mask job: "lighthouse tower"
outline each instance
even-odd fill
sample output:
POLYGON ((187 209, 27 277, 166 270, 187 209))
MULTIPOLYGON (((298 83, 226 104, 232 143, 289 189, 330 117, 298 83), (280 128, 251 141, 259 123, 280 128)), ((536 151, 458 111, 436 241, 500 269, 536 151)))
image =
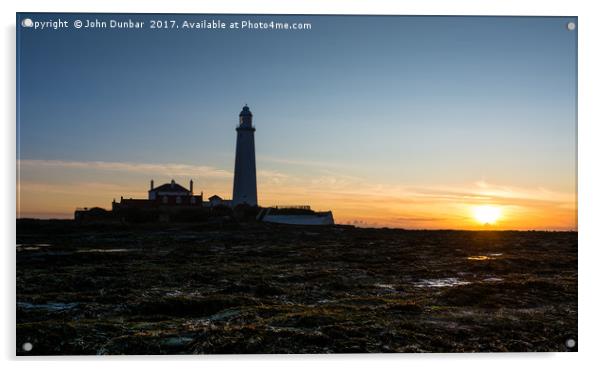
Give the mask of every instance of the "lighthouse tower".
POLYGON ((243 204, 247 204, 253 206, 257 206, 257 196, 256 173, 255 154, 254 135, 255 129, 252 124, 252 113, 246 104, 239 115, 239 124, 236 129, 237 133, 236 151, 233 189, 232 206, 243 204))

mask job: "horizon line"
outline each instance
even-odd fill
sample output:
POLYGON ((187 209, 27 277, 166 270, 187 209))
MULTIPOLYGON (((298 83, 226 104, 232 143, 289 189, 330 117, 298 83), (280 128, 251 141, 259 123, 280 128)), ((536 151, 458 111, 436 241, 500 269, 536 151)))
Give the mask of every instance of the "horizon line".
MULTIPOLYGON (((419 231, 457 231, 480 232, 557 232, 578 232, 578 228, 574 229, 551 228, 547 229, 481 229, 459 228, 420 228, 384 226, 378 227, 363 227, 350 224, 336 223, 332 226, 338 226, 351 227, 361 229, 385 229, 396 230, 419 231)), ((24 217, 18 217, 14 220, 19 221, 29 220, 36 221, 75 221, 75 218, 46 218, 24 217)), ((291 225, 283 224, 283 226, 307 227, 311 227, 313 226, 301 225, 291 225)), ((188 224, 195 224, 194 222, 186 223, 179 223, 175 222, 168 225, 181 224, 185 225, 188 224)), ((151 223, 145 223, 148 224, 158 224, 158 222, 151 223)), ((314 227, 322 228, 319 225, 314 227)), ((144 223, 139 225, 145 225, 144 223)))

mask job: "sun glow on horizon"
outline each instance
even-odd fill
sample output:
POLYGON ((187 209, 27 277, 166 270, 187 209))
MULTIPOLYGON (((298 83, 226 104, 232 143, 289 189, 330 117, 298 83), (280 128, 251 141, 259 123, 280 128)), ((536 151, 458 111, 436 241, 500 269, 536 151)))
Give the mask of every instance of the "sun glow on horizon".
POLYGON ((476 221, 484 225, 487 224, 495 224, 500 218, 502 214, 501 208, 499 207, 488 205, 481 205, 473 207, 473 216, 476 221))
MULTIPOLYGON (((305 204, 317 211, 331 210, 337 224, 353 224, 360 227, 420 229, 465 229, 469 230, 498 229, 527 230, 576 230, 576 205, 574 193, 570 188, 562 191, 494 183, 481 181, 437 186, 405 186, 334 173, 311 172, 305 165, 302 173, 295 172, 296 167, 274 168, 264 163, 265 169, 258 171, 259 199, 261 205, 280 204, 305 204)), ((21 177, 17 185, 17 218, 61 218, 72 219, 74 210, 79 207, 101 207, 110 210, 112 198, 146 198, 149 178, 154 178, 156 182, 175 180, 182 183, 194 178, 198 194, 204 192, 205 197, 216 194, 224 198, 231 196, 232 173, 220 166, 208 167, 148 162, 104 162, 24 160, 18 162, 21 177)))

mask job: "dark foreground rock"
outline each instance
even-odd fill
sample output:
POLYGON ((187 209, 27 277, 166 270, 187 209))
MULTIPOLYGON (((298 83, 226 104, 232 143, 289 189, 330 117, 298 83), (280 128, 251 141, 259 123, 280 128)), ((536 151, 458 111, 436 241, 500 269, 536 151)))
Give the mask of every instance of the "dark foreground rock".
POLYGON ((550 351, 577 350, 565 346, 567 339, 577 340, 577 232, 483 232, 294 227, 257 224, 160 229, 122 226, 78 227, 69 222, 32 222, 17 226, 17 355, 295 353, 550 351), (34 345, 31 351, 23 351, 25 341, 34 345))

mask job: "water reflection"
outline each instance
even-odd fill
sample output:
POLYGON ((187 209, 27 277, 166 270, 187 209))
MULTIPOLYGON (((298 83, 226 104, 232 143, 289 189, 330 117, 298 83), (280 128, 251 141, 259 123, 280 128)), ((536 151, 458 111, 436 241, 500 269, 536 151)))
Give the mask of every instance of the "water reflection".
POLYGON ((484 255, 478 255, 476 256, 471 256, 467 257, 468 260, 479 261, 490 260, 494 258, 484 255))
POLYGON ((470 282, 461 280, 457 278, 452 277, 450 278, 424 279, 414 283, 414 286, 423 288, 426 287, 434 288, 445 287, 450 287, 470 284, 470 282))

